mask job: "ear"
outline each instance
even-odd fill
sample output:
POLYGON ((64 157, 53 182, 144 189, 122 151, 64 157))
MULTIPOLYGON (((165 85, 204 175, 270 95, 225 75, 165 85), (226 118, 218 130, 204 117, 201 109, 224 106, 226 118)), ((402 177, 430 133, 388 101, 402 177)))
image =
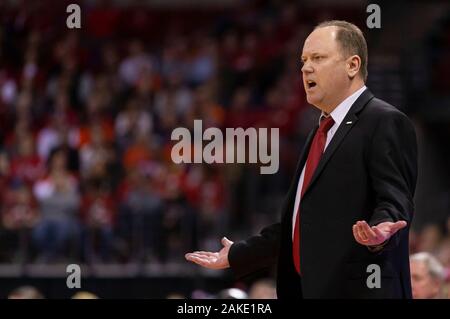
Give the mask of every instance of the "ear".
POLYGON ((353 55, 348 58, 347 61, 346 65, 348 76, 352 79, 358 74, 361 66, 361 58, 357 55, 353 55))

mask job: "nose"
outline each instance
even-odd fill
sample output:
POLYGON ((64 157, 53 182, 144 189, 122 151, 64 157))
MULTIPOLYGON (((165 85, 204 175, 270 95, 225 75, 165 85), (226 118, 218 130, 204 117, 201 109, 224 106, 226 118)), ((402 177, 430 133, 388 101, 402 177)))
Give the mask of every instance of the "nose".
POLYGON ((313 68, 311 66, 308 62, 305 62, 302 67, 301 70, 302 73, 311 73, 313 72, 313 68))

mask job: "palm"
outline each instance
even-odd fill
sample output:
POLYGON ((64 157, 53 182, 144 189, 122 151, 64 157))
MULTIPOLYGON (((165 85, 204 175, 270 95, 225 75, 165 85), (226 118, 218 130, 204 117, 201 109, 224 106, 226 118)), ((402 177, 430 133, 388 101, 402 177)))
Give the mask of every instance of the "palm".
POLYGON ((353 227, 353 234, 356 241, 361 244, 367 246, 376 246, 382 244, 395 234, 399 230, 406 227, 407 223, 405 221, 391 222, 384 222, 379 224, 375 226, 370 227, 365 221, 358 221, 353 227))
POLYGON ((186 254, 185 257, 187 260, 195 263, 206 268, 213 269, 222 269, 230 267, 228 257, 229 250, 233 242, 224 237, 222 240, 222 244, 225 246, 218 252, 214 252, 198 251, 191 253, 186 254))

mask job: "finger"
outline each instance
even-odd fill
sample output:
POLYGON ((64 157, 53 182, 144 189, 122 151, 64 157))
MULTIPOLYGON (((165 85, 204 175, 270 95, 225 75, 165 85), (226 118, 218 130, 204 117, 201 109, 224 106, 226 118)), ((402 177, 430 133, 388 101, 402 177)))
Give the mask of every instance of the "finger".
POLYGON ((185 254, 185 259, 189 261, 192 261, 192 258, 196 256, 195 253, 189 253, 185 254))
POLYGON ((214 262, 217 261, 217 256, 208 255, 200 254, 191 254, 188 259, 189 261, 192 258, 197 258, 206 261, 214 262))
POLYGON ((226 237, 223 237, 221 241, 222 245, 227 247, 232 245, 234 243, 231 241, 226 237))
POLYGON ((358 221, 357 226, 357 231, 363 242, 367 242, 368 239, 367 238, 365 234, 364 233, 362 225, 362 222, 358 221))
POLYGON ((192 257, 199 258, 205 260, 210 260, 212 261, 217 259, 217 256, 213 255, 200 254, 196 253, 193 253, 188 256, 188 257, 192 257))
POLYGON ((395 223, 391 226, 391 233, 394 233, 403 228, 407 226, 407 222, 405 221, 399 221, 395 223))
POLYGON ((193 253, 200 256, 211 257, 216 257, 217 255, 217 253, 210 252, 204 251, 196 251, 193 253))
POLYGON ((192 255, 187 258, 190 261, 200 265, 204 267, 210 267, 212 263, 211 260, 208 259, 203 257, 192 255))
POLYGON ((373 230, 371 229, 367 223, 367 222, 364 221, 362 224, 362 226, 364 233, 370 242, 371 241, 375 241, 377 240, 377 236, 373 230))
POLYGON ((357 224, 353 225, 352 229, 354 237, 357 242, 361 244, 365 244, 364 243, 357 230, 357 225, 355 225, 357 224))
POLYGON ((356 225, 353 225, 352 228, 353 235, 356 241, 359 242, 359 236, 356 230, 356 225))

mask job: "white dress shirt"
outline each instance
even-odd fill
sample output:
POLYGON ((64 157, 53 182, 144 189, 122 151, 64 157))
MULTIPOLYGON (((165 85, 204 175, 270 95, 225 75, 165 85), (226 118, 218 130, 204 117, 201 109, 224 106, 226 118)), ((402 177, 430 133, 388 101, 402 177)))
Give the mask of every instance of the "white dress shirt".
MULTIPOLYGON (((338 128, 341 123, 347 114, 351 107, 357 99, 365 90, 367 86, 363 86, 358 90, 348 97, 337 106, 330 114, 333 119, 335 123, 329 130, 327 133, 327 136, 324 151, 330 142, 338 128)), ((295 201, 292 222, 292 238, 293 240, 296 219, 300 202, 300 196, 302 189, 304 177, 305 172, 306 162, 305 163, 298 183, 295 201)), ((324 114, 323 111, 321 116, 324 114)), ((320 126, 320 119, 319 124, 320 126)))

